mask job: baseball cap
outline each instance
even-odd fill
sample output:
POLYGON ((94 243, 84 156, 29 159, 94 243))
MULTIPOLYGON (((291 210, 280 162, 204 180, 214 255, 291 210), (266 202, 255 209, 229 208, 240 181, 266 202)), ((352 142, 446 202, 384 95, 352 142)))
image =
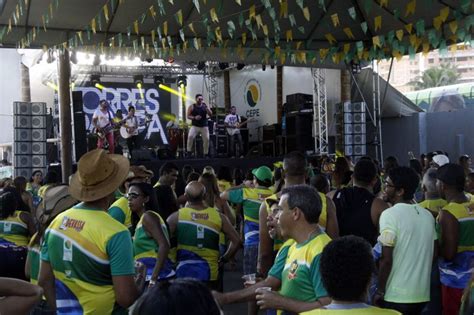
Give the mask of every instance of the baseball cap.
POLYGON ((272 172, 270 168, 266 166, 262 166, 258 168, 257 168, 252 171, 252 173, 258 180, 263 181, 271 181, 271 180, 273 176, 272 172))
POLYGON ((448 157, 446 155, 442 154, 438 154, 433 157, 433 162, 437 164, 437 165, 441 167, 442 166, 449 163, 450 162, 448 157))
POLYGON ((465 175, 463 167, 457 164, 452 163, 448 163, 439 168, 436 175, 437 179, 441 181, 447 185, 460 187, 464 187, 465 179, 465 175))

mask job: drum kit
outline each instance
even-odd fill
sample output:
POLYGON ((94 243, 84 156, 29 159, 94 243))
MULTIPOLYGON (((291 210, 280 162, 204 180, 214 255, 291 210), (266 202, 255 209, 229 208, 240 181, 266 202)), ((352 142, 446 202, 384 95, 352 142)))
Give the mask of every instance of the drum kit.
POLYGON ((179 123, 175 123, 173 127, 167 129, 168 141, 170 146, 170 150, 172 151, 174 155, 178 154, 181 158, 185 156, 188 134, 191 125, 179 120, 179 123))

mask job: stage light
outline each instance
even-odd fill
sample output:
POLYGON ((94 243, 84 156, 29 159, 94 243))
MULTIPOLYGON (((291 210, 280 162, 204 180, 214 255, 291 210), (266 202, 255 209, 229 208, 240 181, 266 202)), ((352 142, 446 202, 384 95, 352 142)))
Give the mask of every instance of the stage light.
POLYGON ((226 62, 222 62, 224 63, 219 63, 219 68, 222 70, 224 70, 228 68, 229 66, 230 65, 226 62))
POLYGON ((91 83, 91 85, 101 90, 105 89, 105 88, 101 83, 100 79, 100 75, 91 75, 90 79, 91 83))
POLYGON ((99 66, 101 62, 100 55, 98 54, 96 54, 93 61, 93 65, 95 66, 99 66))
POLYGON ((178 76, 178 78, 177 83, 178 87, 183 88, 187 86, 187 77, 185 76, 178 76))
POLYGON ((51 82, 47 82, 46 85, 51 88, 55 90, 56 91, 60 90, 59 89, 57 85, 55 83, 51 82))
POLYGON ((141 99, 144 99, 144 95, 142 87, 143 87, 144 79, 143 75, 135 75, 133 78, 134 82, 139 90, 141 99))
POLYGON ((242 70, 245 66, 245 64, 239 63, 238 62, 237 67, 236 65, 237 70, 242 70))
POLYGON ((163 84, 160 84, 158 87, 163 90, 180 97, 185 98, 190 101, 194 102, 195 100, 182 93, 163 84))
POLYGON ((164 83, 164 79, 163 76, 154 76, 154 84, 159 86, 159 85, 164 83))
POLYGON ((48 52, 47 56, 47 60, 46 60, 48 64, 49 64, 55 61, 54 51, 51 49, 49 49, 48 52))
POLYGON ((264 64, 262 64, 262 71, 266 71, 266 65, 264 64))
POLYGON ((76 51, 71 51, 70 58, 70 62, 74 64, 77 64, 78 60, 77 62, 77 55, 76 51))
POLYGON ((201 71, 204 70, 204 69, 206 65, 204 61, 200 61, 199 63, 198 61, 197 68, 197 69, 201 71))

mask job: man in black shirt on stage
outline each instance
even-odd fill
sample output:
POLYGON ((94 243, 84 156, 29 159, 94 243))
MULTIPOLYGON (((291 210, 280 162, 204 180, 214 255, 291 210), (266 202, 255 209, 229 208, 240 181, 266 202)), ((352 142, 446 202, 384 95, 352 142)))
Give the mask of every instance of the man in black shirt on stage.
POLYGON ((209 150, 209 139, 208 120, 208 116, 212 116, 212 110, 203 102, 203 98, 202 94, 196 94, 196 102, 189 107, 187 111, 187 118, 192 121, 192 126, 189 132, 188 136, 187 149, 188 155, 191 155, 195 138, 199 134, 201 134, 203 141, 203 152, 207 157, 209 150))

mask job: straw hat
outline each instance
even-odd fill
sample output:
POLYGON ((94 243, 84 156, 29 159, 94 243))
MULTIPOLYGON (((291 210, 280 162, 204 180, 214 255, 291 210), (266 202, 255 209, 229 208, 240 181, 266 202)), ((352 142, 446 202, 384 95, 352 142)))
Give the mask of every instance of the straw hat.
POLYGON ((147 178, 151 178, 154 176, 154 172, 150 170, 149 170, 143 165, 136 166, 134 165, 135 166, 130 166, 128 175, 126 179, 129 180, 137 178, 141 178, 142 179, 147 178))
POLYGON ((37 218, 40 222, 45 222, 51 217, 53 218, 63 211, 67 210, 79 202, 70 195, 69 188, 67 185, 60 185, 58 186, 50 187, 45 191, 43 200, 39 205, 36 212, 37 218))
POLYGON ((82 156, 78 163, 78 171, 72 176, 70 184, 70 195, 83 202, 88 202, 101 199, 111 194, 124 182, 128 175, 130 165, 128 159, 120 155, 108 154, 103 149, 96 149, 89 152, 82 156))

